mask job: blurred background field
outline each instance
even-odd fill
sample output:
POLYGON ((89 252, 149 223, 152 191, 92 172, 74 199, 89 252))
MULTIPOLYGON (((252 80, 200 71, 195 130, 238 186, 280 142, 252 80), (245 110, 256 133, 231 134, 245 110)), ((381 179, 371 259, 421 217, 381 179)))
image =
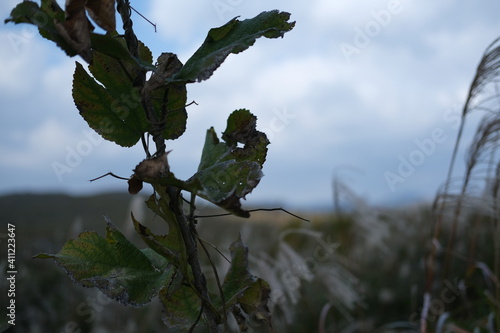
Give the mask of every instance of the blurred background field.
MULTIPOLYGON (((351 193, 351 211, 293 212, 310 219, 310 223, 304 222, 282 212, 254 212, 249 220, 233 217, 199 218, 199 235, 227 256, 229 245, 241 233, 244 242, 248 245, 253 273, 266 279, 272 286, 271 305, 274 312, 273 325, 276 332, 418 332, 422 306, 422 297, 426 280, 425 263, 428 259, 435 218, 430 205, 380 209, 369 207, 351 193)), ((157 301, 138 309, 125 307, 108 299, 95 289, 86 289, 77 285, 52 261, 31 259, 39 252, 56 253, 69 238, 74 238, 83 230, 94 230, 103 236, 105 225, 103 215, 109 216, 124 234, 141 247, 146 247, 135 237, 129 213, 133 211, 136 218, 157 232, 163 231, 162 222, 144 210, 142 204, 146 197, 110 193, 85 197, 54 195, 20 194, 0 197, 0 220, 15 224, 18 268, 16 297, 17 311, 16 332, 165 332, 165 327, 161 321, 161 308, 157 301)), ((436 293, 430 304, 429 324, 433 332, 446 315, 456 318, 465 332, 494 332, 487 329, 492 323, 492 313, 499 310, 494 301, 494 281, 484 272, 484 267, 493 267, 493 254, 492 220, 482 217, 479 211, 470 210, 458 229, 452 265, 446 276, 434 279, 436 293), (478 264, 485 264, 482 270, 478 264)), ((212 248, 211 255, 222 279, 228 266, 224 258, 212 248)), ((208 262, 204 259, 208 281, 216 286, 208 262)), ((256 324, 249 332, 269 332, 256 324)), ((200 215, 217 213, 213 208, 205 208, 200 215)), ((445 226, 442 238, 446 238, 450 228, 445 226)), ((5 271, 6 260, 2 257, 1 267, 5 271)), ((3 290, 6 282, 2 278, 3 290)), ((444 250, 438 256, 444 256, 444 250)))

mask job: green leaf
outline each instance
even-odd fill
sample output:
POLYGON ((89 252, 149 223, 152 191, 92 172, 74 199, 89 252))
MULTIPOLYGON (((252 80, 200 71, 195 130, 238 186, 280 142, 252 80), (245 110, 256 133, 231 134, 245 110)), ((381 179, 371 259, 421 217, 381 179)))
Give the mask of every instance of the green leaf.
POLYGON ((181 236, 179 233, 178 228, 173 228, 173 223, 169 222, 169 231, 168 235, 154 235, 151 230, 138 222, 132 214, 132 218, 136 232, 141 238, 150 248, 170 262, 176 267, 180 268, 181 262, 185 259, 181 257, 184 247, 181 236))
POLYGON ((201 300, 199 295, 189 286, 180 283, 176 284, 172 283, 168 288, 164 288, 160 291, 159 298, 163 306, 163 313, 162 318, 165 324, 170 328, 176 328, 185 331, 191 328, 193 324, 197 321, 201 311, 201 300))
MULTIPOLYGON (((143 133, 148 130, 148 124, 140 102, 140 95, 138 89, 130 85, 127 91, 125 85, 121 85, 113 78, 109 77, 116 73, 116 67, 109 66, 102 71, 108 70, 110 74, 107 79, 103 79, 111 87, 119 90, 111 91, 100 85, 83 69, 82 65, 77 62, 73 80, 73 88, 72 93, 75 104, 82 116, 92 128, 104 138, 125 147, 130 147, 137 143, 143 133)), ((104 57, 98 57, 97 62, 102 61, 109 65, 104 57)), ((105 71, 101 76, 106 76, 105 71)))
POLYGON ((187 113, 185 108, 187 99, 187 92, 185 83, 167 83, 167 79, 177 72, 182 68, 182 64, 174 53, 162 53, 158 58, 155 70, 144 86, 142 96, 146 96, 152 103, 145 105, 147 109, 155 113, 155 118, 163 125, 162 137, 165 139, 175 139, 182 135, 186 129, 187 113))
MULTIPOLYGON (((117 143, 123 146, 132 146, 140 139, 141 135, 149 130, 149 123, 141 103, 140 89, 133 87, 136 79, 145 70, 129 55, 124 38, 118 37, 113 37, 109 35, 96 37, 104 47, 94 51, 93 62, 89 66, 93 79, 84 71, 75 72, 73 84, 74 88, 73 95, 75 103, 88 124, 106 139, 117 143), (99 92, 93 95, 86 94, 90 89, 99 92), (92 105, 91 100, 100 97, 99 101, 92 105), (104 133, 102 126, 106 129, 109 133, 104 133), (110 126, 115 130, 110 130, 110 126)), ((151 62, 152 58, 151 52, 143 43, 139 42, 139 54, 145 63, 151 62)))
POLYGON ((260 322, 264 322, 271 326, 271 313, 268 307, 268 303, 270 299, 270 295, 271 291, 269 284, 264 280, 258 277, 242 294, 238 299, 238 303, 245 313, 247 313, 252 319, 260 322))
POLYGON ((226 129, 221 138, 230 146, 233 147, 240 143, 244 144, 244 148, 237 148, 233 149, 232 153, 238 161, 245 160, 251 160, 256 162, 263 166, 267 153, 267 145, 270 143, 265 133, 256 130, 257 117, 250 113, 250 111, 244 109, 240 109, 232 113, 228 119, 226 129))
POLYGON ((104 35, 100 34, 92 33, 91 36, 91 40, 93 49, 99 52, 118 60, 132 62, 134 61, 127 48, 125 41, 123 37, 113 36, 109 34, 104 35))
POLYGON ((107 223, 106 230, 106 237, 103 238, 94 232, 82 232, 77 239, 68 241, 58 254, 39 254, 34 258, 52 258, 62 267, 73 280, 86 287, 97 287, 107 296, 125 305, 139 306, 148 303, 164 286, 169 284, 176 270, 170 266, 163 267, 165 263, 158 258, 153 259, 151 253, 146 255, 129 242, 119 230, 113 225, 109 219, 105 218, 107 223), (160 266, 165 269, 160 270, 160 266))
POLYGON ((238 302, 238 300, 249 287, 256 281, 256 277, 251 274, 249 270, 248 255, 248 248, 243 243, 240 235, 238 239, 230 245, 231 261, 231 265, 225 277, 222 287, 227 309, 229 309, 238 302))
MULTIPOLYGON (((94 51, 93 63, 89 65, 89 69, 94 78, 105 86, 105 87, 116 95, 122 93, 127 93, 134 84, 134 82, 139 74, 146 71, 137 62, 138 59, 134 59, 127 50, 126 42, 122 37, 107 35, 92 34, 92 40, 94 51)), ((139 55, 142 62, 150 64, 152 61, 151 51, 143 43, 139 41, 139 55)), ((155 68, 153 65, 148 66, 155 68)))
MULTIPOLYGON (((195 175, 197 180, 201 183, 202 189, 197 194, 220 206, 224 202, 232 197, 243 198, 255 188, 263 175, 260 166, 257 162, 249 162, 245 161, 239 162, 233 159, 228 161, 223 161, 216 164, 199 172, 195 175)), ((224 208, 230 209, 232 207, 229 206, 224 208)))
MULTIPOLYGON (((249 270, 248 253, 248 249, 243 243, 240 235, 238 239, 230 245, 231 259, 231 265, 225 277, 222 287, 225 300, 225 311, 232 312, 236 315, 240 312, 240 308, 254 320, 262 321, 271 326, 271 314, 267 305, 270 298, 270 289, 269 285, 266 281, 251 274, 249 270)), ((222 301, 216 297, 214 301, 221 310, 223 310, 222 301)), ((239 322, 240 327, 245 327, 245 317, 242 315, 237 318, 244 322, 239 322)))
POLYGON ((136 71, 140 69, 148 71, 154 70, 156 68, 152 64, 152 55, 150 50, 142 42, 138 41, 139 45, 139 58, 136 58, 131 55, 127 48, 126 43, 123 37, 116 35, 115 36, 108 34, 104 35, 100 34, 92 33, 91 38, 92 47, 94 52, 99 52, 113 58, 118 61, 122 61, 122 66, 123 64, 130 73, 132 68, 136 71))
POLYGON ((161 110, 165 110, 166 115, 165 118, 165 128, 162 135, 164 139, 171 140, 178 138, 185 132, 188 118, 185 106, 187 99, 187 90, 185 84, 171 84, 166 87, 164 87, 154 90, 151 96, 153 101, 153 105, 158 114, 159 119, 162 119, 161 110))
POLYGON ((197 195, 241 217, 248 217, 249 213, 241 208, 240 200, 252 191, 258 184, 263 175, 262 166, 266 158, 268 141, 265 134, 256 130, 256 118, 247 110, 241 109, 234 112, 229 116, 226 129, 223 136, 227 142, 220 142, 213 128, 209 129, 207 133, 198 172, 188 181, 195 190, 197 195), (244 147, 238 147, 237 143, 243 143, 244 147))
POLYGON ((291 14, 284 12, 275 11, 264 12, 251 19, 240 21, 235 18, 222 27, 216 28, 210 30, 207 37, 202 45, 185 64, 181 70, 170 79, 171 81, 191 82, 202 81, 208 79, 227 57, 231 53, 236 54, 245 50, 254 44, 259 37, 275 38, 282 37, 284 33, 290 31, 294 26, 296 22, 288 22, 291 14))
POLYGON ((150 248, 145 248, 140 250, 150 261, 153 266, 154 267, 158 270, 162 271, 168 268, 169 262, 167 259, 152 249, 150 248))
POLYGON ((116 94, 119 93, 124 93, 130 91, 134 79, 137 75, 137 71, 131 68, 127 68, 124 64, 124 62, 100 52, 94 52, 92 65, 91 63, 88 68, 94 79, 100 82, 107 90, 116 94))

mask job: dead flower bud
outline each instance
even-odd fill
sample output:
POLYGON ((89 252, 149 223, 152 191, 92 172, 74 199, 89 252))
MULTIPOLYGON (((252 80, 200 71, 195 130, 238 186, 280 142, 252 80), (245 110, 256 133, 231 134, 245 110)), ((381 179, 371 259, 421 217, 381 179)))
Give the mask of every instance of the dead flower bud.
POLYGON ((152 180, 158 179, 165 176, 170 172, 167 157, 167 156, 170 151, 158 156, 153 158, 145 159, 137 165, 132 176, 128 181, 129 187, 129 193, 133 194, 137 194, 142 188, 142 182, 144 181, 148 182, 152 180))

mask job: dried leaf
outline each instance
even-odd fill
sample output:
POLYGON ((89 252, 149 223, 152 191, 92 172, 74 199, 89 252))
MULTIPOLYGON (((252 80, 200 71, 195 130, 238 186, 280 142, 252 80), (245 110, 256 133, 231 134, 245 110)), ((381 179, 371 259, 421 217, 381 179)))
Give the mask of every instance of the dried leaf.
POLYGON ((67 0, 65 10, 65 18, 64 22, 56 23, 55 27, 58 32, 69 45, 73 47, 76 52, 86 61, 90 63, 92 61, 92 57, 90 35, 94 28, 87 18, 85 11, 85 0, 67 0))
POLYGON ((169 167, 167 159, 168 152, 153 158, 146 159, 139 163, 134 170, 134 174, 137 179, 142 180, 156 180, 164 176, 169 173, 169 167))
POLYGON ((115 6, 115 0, 88 0, 85 5, 89 15, 96 24, 103 29, 110 33, 114 32, 116 29, 115 6))
POLYGON ((166 80, 182 68, 182 64, 174 53, 162 53, 157 60, 157 64, 156 69, 153 73, 151 77, 146 83, 144 87, 148 94, 149 94, 154 90, 166 84, 166 80))
POLYGON ((131 194, 136 194, 142 190, 143 186, 143 181, 139 179, 134 175, 128 180, 129 189, 128 187, 128 192, 131 194))
POLYGON ((111 33, 116 30, 115 13, 115 4, 114 0, 66 0, 65 9, 65 21, 55 24, 55 28, 64 40, 73 47, 78 54, 86 61, 90 63, 92 62, 91 40, 90 36, 94 28, 88 19, 85 10, 86 8, 90 16, 98 25, 98 26, 111 33))
POLYGON ((268 304, 270 297, 271 290, 269 284, 264 280, 259 278, 254 282, 244 291, 242 296, 238 300, 239 305, 240 305, 244 312, 248 314, 253 320, 258 322, 267 324, 270 328, 272 327, 271 320, 271 313, 268 304))

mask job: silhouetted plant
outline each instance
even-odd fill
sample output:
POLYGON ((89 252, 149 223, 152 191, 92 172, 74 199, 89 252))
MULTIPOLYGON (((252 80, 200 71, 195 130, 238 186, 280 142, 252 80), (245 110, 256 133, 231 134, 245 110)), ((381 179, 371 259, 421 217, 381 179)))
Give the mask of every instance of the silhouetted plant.
POLYGON ((137 249, 106 217, 106 234, 103 238, 95 232, 83 232, 75 240, 69 240, 57 254, 38 254, 35 258, 52 258, 76 282, 86 287, 96 287, 109 297, 125 305, 140 306, 158 296, 163 306, 163 320, 168 327, 192 331, 202 318, 210 332, 216 332, 219 325, 226 324, 229 313, 234 315, 241 330, 245 330, 249 318, 270 324, 270 312, 267 305, 270 289, 267 282, 251 274, 248 267, 248 251, 240 238, 230 246, 231 264, 223 282, 219 282, 217 292, 210 292, 198 260, 198 234, 196 228, 196 197, 200 197, 240 217, 249 217, 250 213, 241 207, 241 200, 255 188, 263 175, 261 170, 266 159, 268 140, 265 134, 256 129, 256 117, 244 108, 230 114, 221 142, 213 128, 208 129, 197 173, 185 181, 176 178, 169 168, 165 141, 179 138, 185 132, 187 117, 187 84, 208 80, 229 54, 243 52, 260 37, 279 38, 294 27, 295 22, 288 22, 290 14, 276 10, 262 13, 251 19, 240 21, 236 17, 224 25, 210 30, 204 42, 186 63, 182 64, 174 53, 162 53, 154 64, 151 52, 135 35, 130 17, 131 11, 129 1, 121 0, 111 0, 68 0, 64 11, 55 0, 42 0, 40 5, 31 1, 24 1, 15 7, 6 22, 33 24, 38 27, 40 35, 54 42, 69 56, 80 55, 88 64, 89 74, 82 64, 76 62, 72 93, 76 107, 89 126, 105 139, 124 147, 130 147, 141 141, 147 158, 138 164, 128 182, 130 193, 135 194, 141 190, 144 182, 152 185, 154 192, 145 203, 148 207, 167 224, 168 232, 160 236, 132 217, 135 230, 149 248, 137 249), (122 16, 124 34, 116 32, 116 11, 122 16), (87 14, 106 34, 96 34, 87 14), (155 144, 155 153, 150 153, 149 140, 155 144), (187 215, 184 211, 185 201, 190 211, 187 215))

